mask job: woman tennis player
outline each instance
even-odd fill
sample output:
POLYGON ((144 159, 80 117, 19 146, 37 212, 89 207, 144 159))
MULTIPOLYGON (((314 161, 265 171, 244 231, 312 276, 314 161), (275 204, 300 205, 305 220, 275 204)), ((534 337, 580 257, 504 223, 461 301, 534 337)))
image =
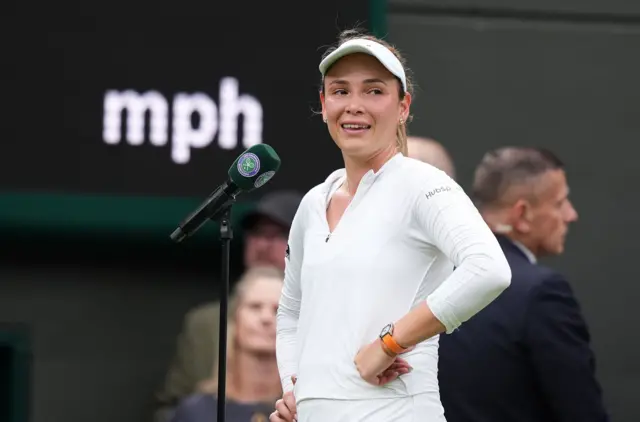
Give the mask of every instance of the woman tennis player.
POLYGON ((400 53, 380 39, 350 31, 342 34, 337 47, 328 50, 320 64, 322 114, 330 134, 344 157, 344 169, 337 170, 304 197, 291 227, 286 265, 286 274, 277 317, 277 360, 285 394, 270 417, 271 422, 339 422, 446 421, 440 401, 437 376, 438 334, 451 332, 495 299, 510 284, 511 272, 496 239, 464 191, 445 173, 425 163, 406 157, 406 123, 410 114, 411 88, 400 53))

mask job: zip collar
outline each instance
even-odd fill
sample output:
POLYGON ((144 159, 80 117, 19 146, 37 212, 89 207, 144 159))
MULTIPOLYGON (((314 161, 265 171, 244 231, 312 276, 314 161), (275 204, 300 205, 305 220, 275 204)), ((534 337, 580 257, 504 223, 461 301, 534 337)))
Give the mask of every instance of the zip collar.
MULTIPOLYGON (((391 158, 375 173, 372 168, 366 173, 364 174, 360 183, 371 184, 382 174, 400 166, 404 157, 401 153, 398 152, 391 158)), ((328 176, 323 184, 323 195, 327 198, 335 192, 339 186, 343 183, 346 178, 346 170, 344 167, 333 172, 328 176)))

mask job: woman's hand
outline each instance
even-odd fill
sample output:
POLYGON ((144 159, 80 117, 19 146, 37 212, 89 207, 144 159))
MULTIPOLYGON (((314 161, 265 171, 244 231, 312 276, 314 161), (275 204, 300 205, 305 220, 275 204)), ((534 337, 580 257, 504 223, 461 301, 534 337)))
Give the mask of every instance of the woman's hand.
MULTIPOLYGON (((297 416, 296 403, 294 395, 292 391, 284 393, 283 398, 277 400, 275 406, 276 410, 270 415, 269 422, 294 422, 297 420, 297 416)), ((294 385, 295 385, 297 379, 294 375, 291 378, 294 385)))
MULTIPOLYGON (((380 339, 377 340, 361 348, 354 361, 360 375, 365 381, 378 386, 386 384, 411 371, 412 369, 406 360, 399 357, 392 357, 384 350, 380 339)), ((413 350, 412 347, 407 351, 413 350)))

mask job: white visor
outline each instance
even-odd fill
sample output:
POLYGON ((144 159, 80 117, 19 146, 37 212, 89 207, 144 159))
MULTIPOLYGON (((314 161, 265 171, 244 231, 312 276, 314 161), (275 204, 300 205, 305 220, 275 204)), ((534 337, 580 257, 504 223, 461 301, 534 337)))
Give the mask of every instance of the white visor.
POLYGON ((396 56, 386 47, 376 42, 366 39, 353 39, 344 43, 322 60, 319 66, 320 73, 324 76, 329 67, 341 58, 348 55, 356 53, 363 53, 368 54, 374 57, 390 72, 395 76, 399 78, 402 83, 404 92, 408 91, 407 90, 406 78, 404 68, 396 56))

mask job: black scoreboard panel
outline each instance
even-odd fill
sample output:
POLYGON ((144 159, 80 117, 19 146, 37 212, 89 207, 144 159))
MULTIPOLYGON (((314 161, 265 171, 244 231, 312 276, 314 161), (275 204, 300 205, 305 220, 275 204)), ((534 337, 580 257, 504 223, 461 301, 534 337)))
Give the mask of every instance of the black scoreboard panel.
POLYGON ((0 160, 0 228, 60 228, 165 232, 166 227, 225 180, 229 166, 242 151, 259 142, 273 146, 283 163, 275 178, 246 200, 276 189, 294 189, 304 192, 325 179, 342 161, 317 112, 318 108, 319 64, 324 49, 334 43, 339 32, 357 25, 375 32, 374 22, 383 23, 383 6, 379 0, 327 1, 313 3, 296 1, 260 2, 190 0, 178 2, 141 0, 102 2, 65 1, 52 3, 39 0, 27 3, 14 1, 2 18, 3 27, 11 37, 4 38, 3 64, 10 78, 4 81, 4 130, 0 160), (149 210, 157 210, 150 219, 149 210))
POLYGON ((342 161, 318 114, 319 61, 325 48, 334 42, 339 31, 359 23, 370 27, 370 2, 366 0, 320 2, 316 4, 291 0, 282 2, 190 1, 178 3, 134 0, 87 5, 83 2, 19 4, 8 23, 20 42, 13 47, 5 66, 12 70, 13 80, 9 87, 10 111, 5 117, 11 131, 4 139, 0 170, 0 190, 81 194, 188 196, 207 194, 224 177, 231 162, 246 148, 259 142, 274 146, 282 160, 281 170, 265 190, 285 187, 306 190, 322 180, 342 161))

